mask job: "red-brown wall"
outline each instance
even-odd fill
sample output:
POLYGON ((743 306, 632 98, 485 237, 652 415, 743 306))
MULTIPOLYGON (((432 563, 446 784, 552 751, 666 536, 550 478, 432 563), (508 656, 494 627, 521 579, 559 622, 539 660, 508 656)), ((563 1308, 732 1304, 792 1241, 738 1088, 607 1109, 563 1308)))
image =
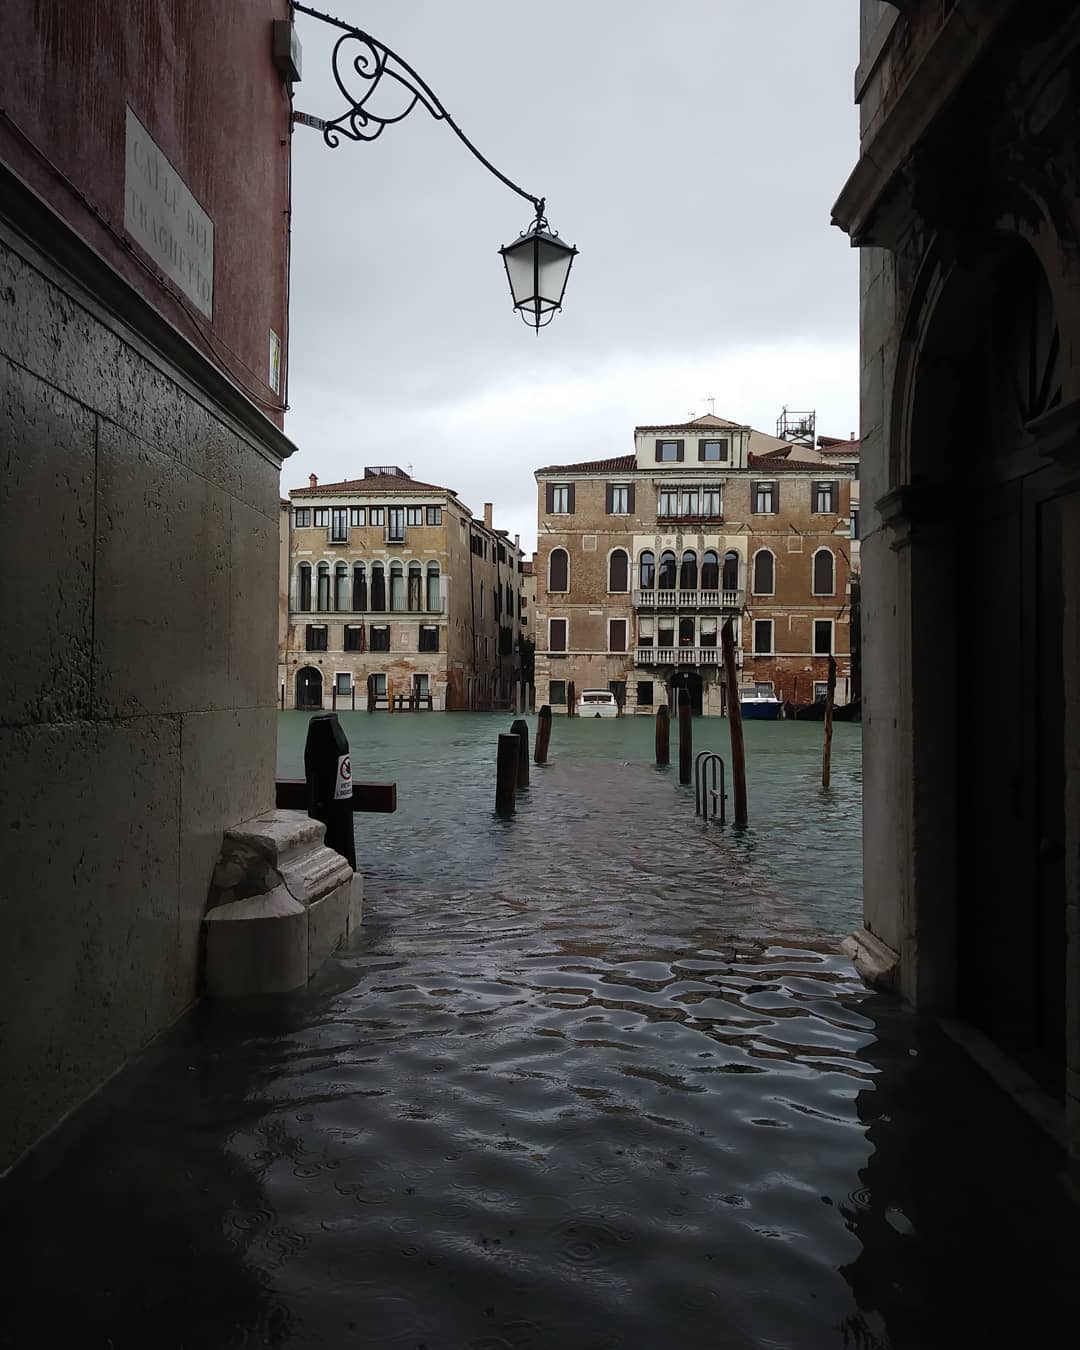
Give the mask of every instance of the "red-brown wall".
POLYGON ((290 98, 271 60, 271 20, 288 18, 288 0, 4 0, 0 31, 0 156, 100 253, 224 370, 280 427, 283 399, 269 387, 269 329, 274 328, 287 352, 287 298, 290 98), (158 270, 124 233, 125 105, 130 105, 214 223, 214 303, 211 323, 158 270))

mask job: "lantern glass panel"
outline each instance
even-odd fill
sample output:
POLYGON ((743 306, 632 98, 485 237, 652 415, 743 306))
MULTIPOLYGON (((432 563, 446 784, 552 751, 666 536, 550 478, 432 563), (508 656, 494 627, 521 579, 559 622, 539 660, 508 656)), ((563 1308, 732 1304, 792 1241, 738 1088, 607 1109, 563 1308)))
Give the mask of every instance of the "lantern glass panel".
POLYGON ((505 249, 503 254, 515 305, 520 305, 533 298, 535 291, 534 250, 535 246, 533 238, 529 237, 505 249))

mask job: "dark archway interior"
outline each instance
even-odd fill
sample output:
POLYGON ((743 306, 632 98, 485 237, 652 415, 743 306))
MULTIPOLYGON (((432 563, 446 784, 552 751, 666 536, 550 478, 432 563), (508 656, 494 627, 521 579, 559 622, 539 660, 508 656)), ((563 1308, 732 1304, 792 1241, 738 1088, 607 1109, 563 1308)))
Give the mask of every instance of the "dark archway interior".
POLYGON ((296 673, 296 689, 295 706, 299 709, 321 709, 323 705, 323 681, 321 671, 314 667, 301 667, 296 673))

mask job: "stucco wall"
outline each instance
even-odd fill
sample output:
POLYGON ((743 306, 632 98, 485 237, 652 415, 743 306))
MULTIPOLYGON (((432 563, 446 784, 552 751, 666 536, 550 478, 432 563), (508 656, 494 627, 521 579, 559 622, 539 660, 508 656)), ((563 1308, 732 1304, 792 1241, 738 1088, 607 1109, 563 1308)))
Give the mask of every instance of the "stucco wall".
POLYGON ((275 604, 280 460, 151 347, 14 235, 0 231, 0 523, 6 554, 5 642, 0 650, 0 837, 5 841, 0 954, 0 1073, 6 1105, 0 1117, 0 1172, 190 1003, 196 992, 201 919, 223 828, 273 805, 275 604))

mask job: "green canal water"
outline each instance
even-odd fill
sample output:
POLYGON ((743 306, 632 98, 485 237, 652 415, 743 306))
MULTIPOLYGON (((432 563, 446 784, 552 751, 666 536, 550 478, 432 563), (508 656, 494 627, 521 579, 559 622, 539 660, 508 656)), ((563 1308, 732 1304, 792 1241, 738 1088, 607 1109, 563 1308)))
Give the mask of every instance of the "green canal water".
MULTIPOLYGON (((662 770, 653 764, 654 723, 648 718, 554 720, 548 765, 532 768, 530 789, 519 797, 517 816, 509 823, 493 817, 495 757, 498 733, 507 731, 513 718, 502 714, 374 714, 343 712, 338 715, 349 740, 355 781, 397 781, 400 807, 393 816, 356 816, 357 858, 371 897, 450 891, 460 894, 491 887, 521 896, 578 897, 584 905, 594 888, 638 893, 650 903, 695 899, 712 906, 716 922, 739 934, 846 934, 862 921, 860 727, 841 723, 834 728, 831 787, 820 786, 823 726, 804 722, 746 722, 750 827, 744 830, 696 821, 692 788, 678 787, 677 762, 662 770)), ((278 775, 301 776, 308 714, 289 712, 279 718, 278 775)), ((715 750, 730 764, 728 723, 720 718, 694 720, 694 750, 715 750)), ((529 717, 530 736, 535 737, 536 718, 529 717)))

